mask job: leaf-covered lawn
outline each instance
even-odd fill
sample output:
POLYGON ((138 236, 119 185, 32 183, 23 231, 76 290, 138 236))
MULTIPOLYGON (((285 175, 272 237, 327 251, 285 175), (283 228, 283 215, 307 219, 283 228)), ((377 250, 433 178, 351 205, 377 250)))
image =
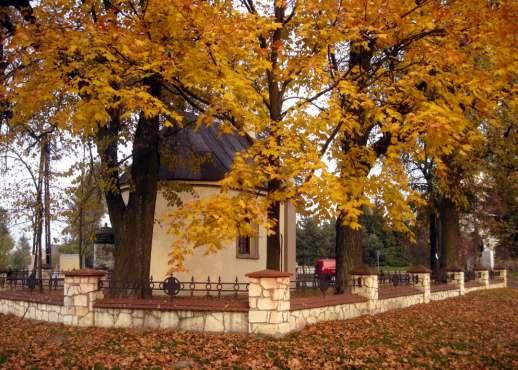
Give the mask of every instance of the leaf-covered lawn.
POLYGON ((192 332, 124 330, 120 329, 76 328, 28 321, 12 316, 0 315, 0 367, 13 368, 179 368, 185 367, 242 369, 249 368, 333 369, 354 367, 367 368, 510 368, 518 369, 518 290, 501 289, 468 294, 463 297, 421 305, 373 316, 363 316, 354 320, 316 324, 280 340, 244 335, 212 335, 192 332))

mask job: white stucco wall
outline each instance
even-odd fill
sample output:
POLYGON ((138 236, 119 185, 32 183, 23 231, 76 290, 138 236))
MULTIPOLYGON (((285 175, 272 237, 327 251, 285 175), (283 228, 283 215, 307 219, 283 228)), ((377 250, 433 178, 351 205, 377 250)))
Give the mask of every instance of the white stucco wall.
POLYGON ((60 254, 59 257, 59 267, 60 271, 70 271, 81 268, 80 267, 80 263, 79 254, 60 254))
MULTIPOLYGON (((267 236, 265 228, 260 228, 258 244, 260 258, 254 259, 236 258, 236 240, 228 241, 220 251, 206 255, 207 248, 203 247, 196 248, 193 254, 186 257, 185 267, 187 271, 173 274, 181 281, 189 281, 193 275, 196 281, 206 280, 210 277, 211 282, 216 282, 220 276, 223 282, 234 282, 237 277, 240 282, 246 282, 245 273, 266 269, 266 250, 267 236)), ((155 214, 155 224, 153 234, 153 241, 150 274, 156 282, 169 276, 169 254, 175 238, 167 232, 167 227, 164 222, 164 216, 171 211, 161 191, 157 195, 155 214)), ((296 210, 291 206, 286 207, 282 203, 280 211, 280 220, 281 240, 283 244, 283 249, 281 265, 282 269, 295 273, 296 210)), ((217 195, 221 189, 213 182, 190 183, 199 198, 217 195)), ((186 203, 193 200, 194 196, 187 192, 179 194, 182 202, 186 203)), ((123 197, 127 202, 127 193, 123 193, 123 197)))
MULTIPOLYGON (((249 272, 264 269, 266 265, 266 231, 261 228, 259 232, 259 259, 241 259, 236 257, 236 244, 235 240, 230 241, 225 244, 224 248, 216 253, 205 255, 206 251, 205 247, 196 248, 193 255, 187 256, 185 266, 187 271, 173 274, 180 280, 185 281, 190 280, 192 276, 198 281, 210 277, 211 281, 216 281, 220 275, 223 282, 233 282, 237 275, 238 281, 246 281, 245 274, 249 272)), ((154 280, 161 280, 168 276, 169 266, 169 254, 174 240, 173 236, 167 233, 167 226, 160 222, 170 210, 161 192, 158 192, 155 215, 156 220, 154 229, 151 265, 151 274, 154 280)), ((196 185, 192 187, 199 197, 208 197, 218 193, 220 188, 212 186, 196 185)), ((188 193, 181 193, 182 202, 188 202, 193 200, 193 196, 188 193)))

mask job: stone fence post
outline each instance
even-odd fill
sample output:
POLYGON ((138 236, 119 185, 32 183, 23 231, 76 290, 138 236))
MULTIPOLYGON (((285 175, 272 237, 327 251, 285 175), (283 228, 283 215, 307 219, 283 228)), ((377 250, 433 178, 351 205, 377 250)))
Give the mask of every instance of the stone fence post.
POLYGON ((507 271, 505 267, 497 266, 496 266, 492 269, 496 272, 498 272, 503 281, 504 287, 507 287, 507 271))
POLYGON ((459 295, 461 295, 461 296, 465 294, 465 286, 464 273, 461 269, 455 268, 451 268, 446 270, 447 273, 451 273, 453 276, 453 280, 454 284, 458 286, 459 291, 459 295))
POLYGON ((368 308, 371 313, 376 309, 376 305, 378 300, 378 291, 379 287, 378 280, 378 273, 367 266, 361 266, 353 269, 350 273, 350 279, 349 284, 352 288, 352 293, 362 296, 368 299, 368 308))
POLYGON ((486 287, 485 288, 485 289, 489 289, 489 271, 484 267, 476 267, 475 270, 477 274, 477 281, 486 287))
POLYGON ((76 326, 92 326, 94 322, 93 306, 95 301, 104 297, 99 282, 106 272, 90 269, 81 269, 75 270, 65 273, 64 284, 64 311, 63 320, 64 324, 76 326))
POLYGON ((249 333, 263 334, 276 337, 280 337, 290 332, 289 324, 290 304, 290 281, 291 273, 272 270, 267 270, 269 269, 246 274, 249 279, 249 313, 248 317, 249 327, 249 333))
POLYGON ((423 303, 430 303, 430 276, 431 270, 425 266, 419 265, 411 268, 407 270, 407 273, 417 276, 418 281, 417 282, 416 287, 423 291, 423 303))

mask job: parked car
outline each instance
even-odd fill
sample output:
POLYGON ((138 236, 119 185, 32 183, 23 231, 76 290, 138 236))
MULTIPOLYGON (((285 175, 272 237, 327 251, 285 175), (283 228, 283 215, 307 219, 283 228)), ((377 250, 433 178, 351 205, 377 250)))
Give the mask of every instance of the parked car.
POLYGON ((315 261, 315 278, 318 279, 324 278, 330 281, 335 280, 336 270, 336 259, 319 259, 315 261))

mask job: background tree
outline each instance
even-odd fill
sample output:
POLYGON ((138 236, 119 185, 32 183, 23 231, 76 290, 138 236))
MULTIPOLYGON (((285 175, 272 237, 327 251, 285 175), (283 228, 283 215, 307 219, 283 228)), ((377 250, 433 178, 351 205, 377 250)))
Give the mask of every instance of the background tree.
POLYGON ((334 243, 335 237, 334 220, 331 220, 318 223, 318 221, 310 217, 304 217, 297 223, 296 246, 296 260, 299 265, 313 265, 316 259, 327 258, 334 258, 334 243))
POLYGON ((98 184, 99 180, 99 164, 93 162, 93 155, 89 146, 84 144, 83 149, 82 160, 76 164, 79 173, 72 183, 68 190, 69 195, 65 201, 65 210, 63 215, 65 219, 66 226, 62 231, 69 237, 67 245, 67 250, 71 253, 75 252, 79 254, 80 262, 80 268, 85 267, 85 262, 93 257, 93 246, 95 235, 100 226, 102 217, 106 214, 102 191, 98 184))
POLYGON ((16 248, 12 251, 10 260, 10 264, 12 268, 16 270, 20 270, 27 269, 31 262, 31 246, 29 241, 23 234, 20 238, 17 243, 16 248))
POLYGON ((9 264, 9 256, 14 244, 9 232, 7 221, 7 212, 3 209, 0 208, 0 270, 6 270, 9 264))

